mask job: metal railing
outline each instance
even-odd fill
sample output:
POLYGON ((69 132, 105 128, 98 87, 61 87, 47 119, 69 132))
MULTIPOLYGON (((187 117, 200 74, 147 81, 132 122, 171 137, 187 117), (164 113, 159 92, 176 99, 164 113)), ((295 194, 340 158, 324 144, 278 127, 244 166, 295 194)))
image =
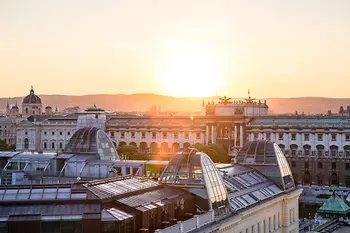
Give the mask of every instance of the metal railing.
POLYGON ((185 221, 180 221, 176 224, 166 228, 162 229, 158 229, 154 232, 157 233, 185 233, 193 231, 213 222, 214 220, 214 214, 213 210, 212 210, 200 215, 196 215, 189 219, 185 221))

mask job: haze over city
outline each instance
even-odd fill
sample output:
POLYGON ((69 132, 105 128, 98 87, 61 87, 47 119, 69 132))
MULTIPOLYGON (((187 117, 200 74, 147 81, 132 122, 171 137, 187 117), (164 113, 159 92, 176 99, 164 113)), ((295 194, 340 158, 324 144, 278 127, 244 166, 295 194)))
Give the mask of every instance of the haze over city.
POLYGON ((212 1, 208 0, 196 1, 103 1, 103 3, 94 1, 16 1, 0 1, 0 75, 2 83, 1 97, 23 96, 32 84, 42 94, 63 94, 78 95, 104 93, 110 94, 153 93, 178 97, 183 96, 193 96, 198 97, 220 95, 243 97, 247 95, 247 89, 251 89, 255 97, 285 97, 308 96, 349 97, 347 89, 349 85, 350 63, 350 2, 346 0, 329 1, 323 0, 297 1, 212 1))

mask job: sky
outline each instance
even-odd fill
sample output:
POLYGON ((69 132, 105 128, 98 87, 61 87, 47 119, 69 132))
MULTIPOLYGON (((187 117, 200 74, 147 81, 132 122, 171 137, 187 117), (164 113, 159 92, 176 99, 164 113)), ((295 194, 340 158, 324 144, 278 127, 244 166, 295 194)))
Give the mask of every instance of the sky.
POLYGON ((0 0, 0 97, 11 97, 27 95, 32 84, 37 94, 70 94, 74 95, 95 94, 113 94, 152 93, 175 96, 197 96, 224 95, 234 97, 246 97, 248 88, 253 96, 258 98, 275 97, 322 96, 331 97, 350 97, 350 0, 344 0, 254 0, 106 0, 102 1, 80 0, 36 0, 32 1, 0 0))

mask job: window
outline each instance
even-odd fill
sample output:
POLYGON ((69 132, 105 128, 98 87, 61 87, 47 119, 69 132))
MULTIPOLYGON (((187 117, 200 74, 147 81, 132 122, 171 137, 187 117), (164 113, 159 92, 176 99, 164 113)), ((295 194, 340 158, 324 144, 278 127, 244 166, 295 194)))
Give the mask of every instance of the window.
POLYGON ((59 148, 62 149, 63 149, 63 143, 61 141, 59 144, 59 148))
POLYGON ((292 161, 291 164, 294 169, 296 166, 296 162, 294 161, 292 161))
POLYGON ((257 233, 260 233, 260 222, 258 222, 257 225, 257 233))
POLYGON ((292 134, 291 135, 291 140, 295 141, 296 139, 296 134, 294 133, 292 134))
POLYGON ((345 134, 345 141, 350 141, 350 134, 345 134))
POLYGON ((349 170, 350 168, 350 163, 346 163, 346 169, 349 170))
POLYGON ((318 168, 321 169, 322 169, 323 165, 321 162, 318 162, 318 168))
POLYGON ((63 135, 63 132, 60 132, 60 135, 63 135))
POLYGON ((189 133, 187 131, 185 134, 185 139, 188 139, 189 137, 189 133))
POLYGON ((323 134, 317 134, 318 141, 323 141, 323 134))
POLYGON ((131 138, 135 138, 135 132, 131 132, 131 138))
POLYGON ((177 139, 178 139, 178 132, 174 132, 174 138, 177 139))
POLYGON ((332 169, 336 169, 336 163, 333 162, 331 166, 332 166, 332 169))
POLYGON ((305 169, 308 169, 309 167, 309 162, 305 162, 304 165, 305 169))
POLYGON ((28 135, 28 132, 25 132, 25 135, 28 135))
POLYGON ((167 137, 167 132, 163 132, 163 139, 166 139, 167 137))
POLYGON ((196 139, 200 139, 200 133, 197 132, 196 135, 196 139))
POLYGON ((45 130, 44 135, 47 135, 47 132, 45 130))
POLYGON ((338 135, 335 134, 331 134, 331 141, 336 141, 336 136, 338 135))
POLYGON ((279 140, 283 140, 283 133, 279 133, 278 136, 279 140))
POLYGON ((309 134, 304 134, 304 141, 309 141, 309 134))
POLYGON ((70 132, 69 130, 67 133, 67 134, 69 137, 71 133, 70 132))
POLYGON ((125 136, 125 132, 121 132, 121 138, 124 138, 125 136))
POLYGON ((52 132, 53 137, 55 134, 55 132, 52 132))
POLYGON ((142 132, 141 135, 141 136, 144 140, 146 134, 144 133, 146 132, 142 132))
POLYGON ((47 149, 47 142, 44 142, 44 149, 47 149))
POLYGON ((271 138, 271 134, 270 133, 266 133, 266 140, 270 140, 271 138))
POLYGON ((268 232, 271 232, 271 217, 269 217, 268 230, 268 232))
POLYGON ((114 132, 110 132, 110 135, 113 139, 114 135, 114 132))
POLYGON ((276 216, 274 213, 273 218, 273 230, 276 229, 276 216))
POLYGON ((152 132, 152 138, 155 139, 156 137, 156 132, 152 132))
POLYGON ((55 143, 53 141, 52 144, 51 148, 54 149, 55 149, 55 143))

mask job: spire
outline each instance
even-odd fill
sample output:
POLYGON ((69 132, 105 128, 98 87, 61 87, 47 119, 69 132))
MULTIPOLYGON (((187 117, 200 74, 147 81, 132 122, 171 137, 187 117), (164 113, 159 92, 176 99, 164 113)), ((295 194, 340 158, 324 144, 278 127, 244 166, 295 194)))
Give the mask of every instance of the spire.
POLYGON ((34 94, 34 90, 32 85, 31 87, 30 94, 34 94))
POLYGON ((9 101, 7 101, 6 109, 9 110, 10 106, 9 105, 9 101))
POLYGON ((206 107, 205 106, 205 102, 203 98, 202 103, 202 108, 206 107))

